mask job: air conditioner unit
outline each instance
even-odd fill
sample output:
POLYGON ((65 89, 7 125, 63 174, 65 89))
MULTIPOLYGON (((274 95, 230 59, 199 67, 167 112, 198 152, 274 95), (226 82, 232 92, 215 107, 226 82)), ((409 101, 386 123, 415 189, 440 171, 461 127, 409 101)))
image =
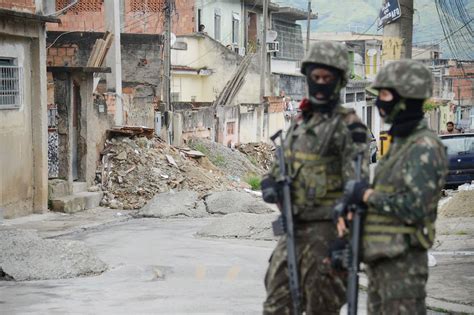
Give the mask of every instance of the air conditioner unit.
POLYGON ((267 43, 267 52, 270 53, 275 52, 279 52, 279 42, 274 41, 276 42, 271 42, 267 43))

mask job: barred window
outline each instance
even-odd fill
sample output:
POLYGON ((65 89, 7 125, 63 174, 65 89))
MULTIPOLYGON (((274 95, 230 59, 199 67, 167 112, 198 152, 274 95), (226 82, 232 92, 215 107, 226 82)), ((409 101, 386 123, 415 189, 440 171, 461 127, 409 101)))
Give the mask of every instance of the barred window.
POLYGON ((22 105, 23 95, 23 68, 15 65, 17 59, 11 58, 0 58, 0 109, 11 109, 18 108, 22 105))

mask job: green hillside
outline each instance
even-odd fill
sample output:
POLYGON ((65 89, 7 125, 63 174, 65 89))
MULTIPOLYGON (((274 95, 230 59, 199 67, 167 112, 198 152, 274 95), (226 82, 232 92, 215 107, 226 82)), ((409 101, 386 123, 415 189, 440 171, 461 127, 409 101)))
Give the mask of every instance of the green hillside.
MULTIPOLYGON (((363 32, 367 31, 369 26, 373 24, 367 33, 377 33, 376 23, 374 21, 378 15, 382 0, 339 0, 335 1, 319 0, 312 0, 312 4, 313 12, 317 12, 319 17, 318 20, 312 22, 312 30, 316 32, 340 32, 344 31, 363 32)), ((441 24, 438 15, 434 0, 415 0, 414 29, 414 35, 413 42, 416 44, 431 44, 439 42, 444 36, 441 24)), ((307 0, 278 0, 273 1, 281 5, 287 5, 303 9, 307 9, 307 0)), ((474 16, 474 1, 463 0, 471 16, 474 16)), ((450 57, 450 53, 446 43, 442 43, 443 57, 450 57)))

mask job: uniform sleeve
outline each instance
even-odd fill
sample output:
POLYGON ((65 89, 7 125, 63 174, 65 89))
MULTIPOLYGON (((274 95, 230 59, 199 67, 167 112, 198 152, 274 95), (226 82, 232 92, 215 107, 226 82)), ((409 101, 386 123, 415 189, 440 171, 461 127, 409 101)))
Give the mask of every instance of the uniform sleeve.
POLYGON ((396 187, 397 192, 391 193, 383 192, 376 189, 373 194, 369 197, 368 204, 377 211, 383 213, 390 213, 396 216, 407 224, 415 224, 423 222, 423 220, 432 210, 437 208, 441 190, 444 185, 444 180, 447 169, 447 164, 445 155, 435 142, 430 139, 419 140, 405 156, 400 158, 405 160, 406 162, 401 170, 405 187, 400 189, 396 187))

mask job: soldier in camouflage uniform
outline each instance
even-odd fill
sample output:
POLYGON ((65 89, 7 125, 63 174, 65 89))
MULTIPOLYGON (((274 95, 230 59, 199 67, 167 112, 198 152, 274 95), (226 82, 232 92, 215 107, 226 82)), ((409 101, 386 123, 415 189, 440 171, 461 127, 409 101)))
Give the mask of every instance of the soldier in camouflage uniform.
MULTIPOLYGON (((392 124, 389 132, 393 139, 389 151, 376 168, 373 185, 369 188, 364 182, 358 182, 350 195, 353 202, 366 204, 368 208, 363 227, 364 231, 362 240, 363 260, 367 265, 367 273, 369 281, 368 294, 368 314, 426 314, 425 298, 426 294, 425 288, 428 275, 427 250, 432 246, 434 238, 434 226, 437 214, 437 207, 447 170, 447 160, 444 147, 436 135, 428 129, 427 123, 423 119, 423 102, 432 95, 432 79, 431 72, 421 64, 411 60, 395 61, 381 69, 372 86, 378 95, 376 104, 385 122, 392 124)), ((341 233, 344 228, 341 220, 338 227, 341 233)))
MULTIPOLYGON (((358 130, 364 137, 363 142, 367 139, 365 126, 361 124, 354 111, 341 107, 339 99, 340 91, 346 85, 349 73, 348 54, 344 45, 333 42, 320 42, 313 45, 302 65, 302 73, 307 77, 309 99, 303 101, 300 107, 302 111, 287 132, 283 146, 288 170, 291 180, 292 209, 294 216, 296 245, 303 310, 308 314, 338 314, 345 301, 346 275, 334 273, 325 258, 328 253, 328 242, 337 239, 336 229, 331 221, 332 217, 332 209, 337 199, 341 197, 345 182, 354 176, 354 166, 353 159, 359 149, 368 152, 368 144, 354 144, 351 131, 358 130)), ((265 279, 267 297, 264 303, 264 314, 290 314, 292 307, 289 285, 287 262, 286 237, 282 236, 270 259, 270 263, 265 279)), ((262 182, 262 189, 265 197, 266 187, 271 187, 279 173, 277 164, 262 182)))

